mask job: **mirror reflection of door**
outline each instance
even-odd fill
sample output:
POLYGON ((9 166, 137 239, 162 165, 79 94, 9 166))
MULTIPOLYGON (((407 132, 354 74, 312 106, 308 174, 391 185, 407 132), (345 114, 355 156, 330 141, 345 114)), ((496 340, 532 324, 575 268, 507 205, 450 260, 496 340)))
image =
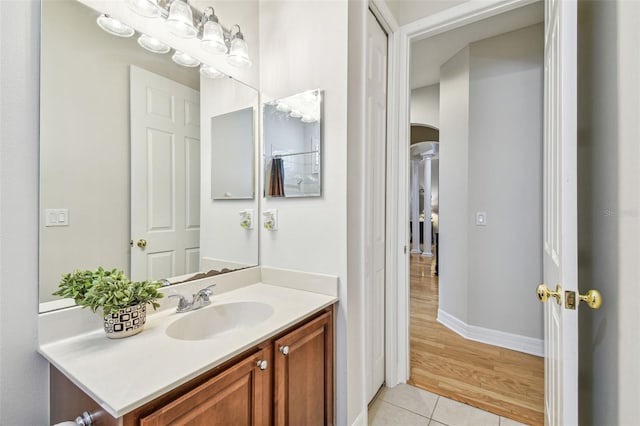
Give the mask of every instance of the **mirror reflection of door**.
POLYGON ((133 244, 131 251, 131 280, 151 280, 191 273, 199 271, 200 195, 200 115, 199 92, 176 82, 136 67, 131 66, 131 237, 133 244))

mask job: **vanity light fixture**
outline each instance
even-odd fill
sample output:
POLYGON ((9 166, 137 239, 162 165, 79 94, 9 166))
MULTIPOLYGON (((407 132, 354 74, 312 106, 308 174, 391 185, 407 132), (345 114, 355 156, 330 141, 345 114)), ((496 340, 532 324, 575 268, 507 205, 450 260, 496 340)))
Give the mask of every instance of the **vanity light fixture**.
POLYGON ((176 50, 173 55, 172 59, 176 64, 187 67, 196 67, 201 64, 199 60, 183 52, 176 50))
POLYGON ((201 46, 204 50, 213 54, 220 54, 227 53, 228 49, 224 37, 224 31, 212 7, 209 7, 204 10, 202 21, 202 33, 201 46))
MULTIPOLYGON (((170 33, 185 39, 199 38, 201 48, 212 54, 226 54, 228 63, 236 67, 249 68, 252 64, 248 50, 248 46, 239 25, 234 25, 229 31, 222 25, 211 6, 205 8, 202 12, 188 4, 188 0, 126 0, 127 6, 134 12, 142 16, 153 18, 160 17, 164 19, 170 33)), ((103 13, 97 20, 99 26, 111 34, 123 37, 130 37, 135 34, 135 30, 127 25, 103 13)), ((170 47, 160 40, 143 34, 138 40, 139 45, 148 50, 155 53, 166 53, 170 51, 170 47)), ((176 51, 173 57, 174 61, 180 65, 194 67, 199 65, 200 61, 182 52, 176 51)), ((206 68, 201 72, 208 77, 211 72, 206 68)))
POLYGON ((169 14, 166 22, 171 33, 182 38, 196 38, 198 31, 193 22, 193 13, 191 7, 183 0, 173 0, 169 9, 169 14))
POLYGON ((161 10, 158 4, 158 0, 125 0, 130 9, 136 13, 142 16, 152 18, 159 17, 161 13, 161 10))
POLYGON ((221 78, 225 76, 226 75, 215 68, 211 66, 206 64, 202 64, 200 67, 200 74, 205 77, 213 79, 221 78))
POLYGON ((129 26, 110 16, 106 14, 103 14, 98 17, 96 21, 99 27, 108 33, 116 36, 121 37, 127 38, 132 36, 135 34, 135 30, 129 26))
POLYGON ((138 39, 138 44, 145 49, 153 53, 160 54, 166 54, 171 50, 169 46, 157 39, 152 37, 145 34, 142 34, 138 39))
POLYGON ((232 28, 229 39, 229 51, 227 59, 230 64, 238 67, 247 68, 252 64, 248 54, 248 47, 240 28, 236 23, 232 28))

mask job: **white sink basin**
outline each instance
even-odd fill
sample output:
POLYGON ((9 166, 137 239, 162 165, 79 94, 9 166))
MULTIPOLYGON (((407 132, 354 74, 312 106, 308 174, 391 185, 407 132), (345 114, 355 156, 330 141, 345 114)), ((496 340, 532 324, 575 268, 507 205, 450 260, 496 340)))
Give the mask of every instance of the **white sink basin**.
POLYGON ((213 338, 228 332, 256 325, 270 317, 274 313, 271 305, 259 302, 234 302, 219 305, 211 306, 187 314, 182 318, 177 320, 167 327, 166 333, 169 337, 181 340, 203 340, 213 338))

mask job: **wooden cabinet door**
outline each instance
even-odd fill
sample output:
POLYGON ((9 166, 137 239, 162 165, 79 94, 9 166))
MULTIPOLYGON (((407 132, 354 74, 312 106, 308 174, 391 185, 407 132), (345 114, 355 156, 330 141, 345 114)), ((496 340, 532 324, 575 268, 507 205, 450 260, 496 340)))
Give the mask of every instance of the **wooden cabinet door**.
POLYGON ((334 425, 333 402, 333 319, 332 312, 327 312, 314 320, 275 341, 274 356, 274 394, 275 398, 274 415, 274 424, 292 426, 334 425))
POLYGON ((266 348, 243 360, 184 395, 178 398, 162 408, 141 419, 140 426, 146 426, 184 425, 195 426, 266 426, 270 423, 271 403, 271 348, 266 348), (263 360, 268 362, 264 371, 259 364, 263 360))

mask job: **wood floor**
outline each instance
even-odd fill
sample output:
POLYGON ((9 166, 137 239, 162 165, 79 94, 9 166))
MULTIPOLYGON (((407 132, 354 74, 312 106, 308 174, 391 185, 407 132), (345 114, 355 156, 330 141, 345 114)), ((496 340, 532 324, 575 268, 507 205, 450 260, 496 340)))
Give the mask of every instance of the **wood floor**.
POLYGON ((544 362, 543 358, 467 340, 437 322, 438 296, 438 277, 432 274, 432 259, 411 254, 410 343, 411 347, 410 372, 410 384, 526 424, 543 425, 544 362))

